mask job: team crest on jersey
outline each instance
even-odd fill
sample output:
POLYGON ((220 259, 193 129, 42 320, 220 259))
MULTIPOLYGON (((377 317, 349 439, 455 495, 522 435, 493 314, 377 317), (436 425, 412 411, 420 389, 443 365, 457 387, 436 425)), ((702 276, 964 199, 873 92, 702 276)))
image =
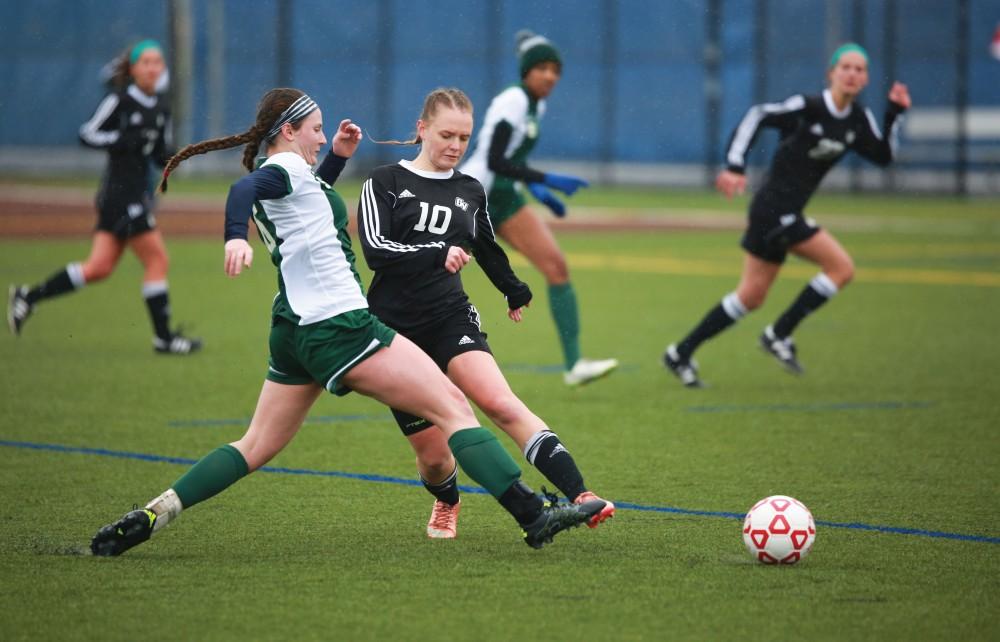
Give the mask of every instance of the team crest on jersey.
POLYGON ((465 200, 460 197, 456 197, 455 202, 455 206, 459 208, 464 211, 467 211, 469 206, 465 200))
POLYGON ((819 123, 814 123, 810 129, 811 133, 817 136, 822 136, 824 132, 822 125, 819 123))
POLYGON ((130 119, 130 123, 133 125, 141 125, 143 120, 141 112, 132 112, 130 119))
POLYGON ((526 138, 536 138, 538 135, 538 126, 537 121, 533 120, 529 120, 527 124, 526 131, 526 138))
POLYGON ((833 160, 840 156, 845 151, 845 144, 838 141, 827 138, 821 138, 817 143, 808 153, 809 157, 815 160, 833 160))

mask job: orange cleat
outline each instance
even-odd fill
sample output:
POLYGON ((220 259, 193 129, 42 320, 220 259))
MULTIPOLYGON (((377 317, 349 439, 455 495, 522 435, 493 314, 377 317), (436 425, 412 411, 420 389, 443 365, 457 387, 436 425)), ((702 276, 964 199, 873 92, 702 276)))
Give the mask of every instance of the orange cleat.
POLYGON ((574 504, 582 504, 589 501, 597 500, 605 502, 605 507, 598 513, 593 516, 587 523, 588 528, 595 528, 601 523, 614 516, 615 512, 615 507, 613 503, 607 500, 601 498, 591 491, 585 491, 576 497, 573 501, 574 504))
POLYGON ((460 502, 452 505, 439 500, 435 502, 430 519, 427 525, 427 534, 429 538, 438 539, 452 539, 457 537, 457 520, 460 508, 460 502))

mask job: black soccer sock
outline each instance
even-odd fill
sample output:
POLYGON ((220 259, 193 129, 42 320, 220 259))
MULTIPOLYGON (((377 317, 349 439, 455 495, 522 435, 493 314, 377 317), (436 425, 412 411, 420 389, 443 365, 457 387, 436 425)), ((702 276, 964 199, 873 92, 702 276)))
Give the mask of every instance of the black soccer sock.
POLYGON ((149 313, 156 337, 168 342, 171 338, 169 326, 170 314, 168 289, 166 281, 151 281, 143 284, 142 291, 149 313))
POLYGON ((51 275, 46 281, 30 290, 25 297, 28 303, 33 305, 39 301, 61 295, 83 287, 85 283, 80 263, 71 263, 61 270, 51 275))
POLYGON ((561 442, 556 434, 544 428, 531 437, 525 445, 524 452, 526 459, 534 466, 571 501, 586 489, 583 478, 573 458, 561 442))
POLYGON ((438 500, 453 506, 459 502, 459 491, 457 481, 458 466, 454 470, 443 482, 435 484, 431 484, 421 477, 421 480, 425 488, 438 500))
POLYGON ((773 325, 774 334, 781 339, 788 337, 803 319, 827 302, 839 290, 829 277, 822 273, 811 280, 809 284, 803 289, 795 300, 785 311, 773 325))
POLYGON ((684 360, 689 360, 699 345, 726 329, 747 314, 748 310, 740 300, 734 291, 725 296, 721 303, 712 308, 691 332, 677 346, 678 355, 684 360))
POLYGON ((519 479, 511 485, 498 499, 499 503, 522 525, 530 523, 536 519, 544 506, 543 500, 519 479))

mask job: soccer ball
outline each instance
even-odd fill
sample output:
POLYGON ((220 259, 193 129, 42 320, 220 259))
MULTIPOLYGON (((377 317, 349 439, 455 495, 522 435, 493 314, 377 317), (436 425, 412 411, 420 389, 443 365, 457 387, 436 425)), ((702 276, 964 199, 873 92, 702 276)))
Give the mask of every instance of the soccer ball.
POLYGON ((805 505, 792 497, 777 495, 761 499, 748 511, 743 524, 743 540, 750 554, 762 564, 795 564, 808 554, 814 543, 816 532, 813 516, 805 505))

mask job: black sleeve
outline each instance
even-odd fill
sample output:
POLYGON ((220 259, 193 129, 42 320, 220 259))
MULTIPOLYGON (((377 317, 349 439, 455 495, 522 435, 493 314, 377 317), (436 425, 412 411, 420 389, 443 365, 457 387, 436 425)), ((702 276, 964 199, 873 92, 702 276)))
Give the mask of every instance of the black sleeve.
POLYGON ((316 173, 318 177, 331 186, 334 185, 337 179, 345 167, 348 159, 335 154, 331 149, 326 156, 320 165, 316 173))
POLYGON ((124 122, 120 96, 116 93, 110 93, 103 99, 89 120, 82 125, 79 130, 79 139, 82 144, 89 147, 100 149, 138 149, 144 144, 145 138, 139 129, 127 129, 127 123, 124 122))
POLYGON ((363 185, 357 210, 358 232, 364 256, 370 269, 376 272, 393 273, 407 273, 427 271, 437 268, 443 269, 448 250, 443 242, 410 245, 392 239, 392 210, 395 202, 394 187, 387 182, 392 179, 377 167, 363 185))
POLYGON ((525 182, 534 183, 544 182, 544 173, 525 166, 513 163, 504 156, 513 132, 513 127, 507 120, 502 120, 495 125, 488 152, 488 166, 490 170, 499 175, 525 182))
POLYGON ((767 127, 776 128, 785 133, 793 131, 808 108, 808 99, 800 94, 791 97, 780 103, 769 103, 752 106, 731 134, 726 148, 726 165, 728 170, 741 174, 745 172, 746 156, 761 129, 767 127))
POLYGON ((514 309, 525 306, 530 301, 532 296, 529 287, 516 276, 512 269, 508 258, 502 247, 497 243, 490 219, 485 207, 477 210, 475 220, 476 221, 471 250, 473 255, 493 285, 507 298, 507 302, 510 309, 514 309))
POLYGON ((883 121, 883 128, 881 133, 870 110, 864 109, 863 125, 859 127, 858 138, 855 148, 859 155, 881 166, 888 166, 894 159, 898 142, 898 127, 902 120, 900 116, 905 110, 899 105, 890 101, 887 106, 883 121))
POLYGON ((248 221, 252 213, 253 204, 257 201, 281 198, 287 196, 290 192, 286 175, 279 168, 267 166, 256 170, 245 176, 231 186, 227 199, 225 210, 225 240, 228 241, 236 238, 247 239, 248 221))

